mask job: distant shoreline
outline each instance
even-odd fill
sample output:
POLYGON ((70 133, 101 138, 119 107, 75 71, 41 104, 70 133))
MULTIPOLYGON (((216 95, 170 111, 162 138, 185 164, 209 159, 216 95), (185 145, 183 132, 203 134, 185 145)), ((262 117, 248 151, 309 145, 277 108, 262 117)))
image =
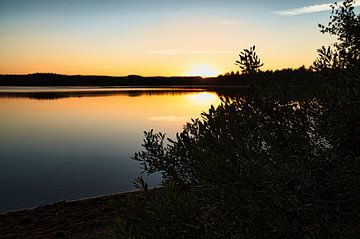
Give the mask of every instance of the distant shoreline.
POLYGON ((104 87, 188 87, 230 87, 248 85, 255 81, 262 80, 267 80, 285 82, 288 84, 293 84, 300 85, 309 83, 314 84, 318 83, 321 76, 317 73, 305 70, 297 70, 286 69, 279 71, 271 71, 261 72, 251 76, 238 74, 229 74, 221 75, 217 77, 203 78, 199 76, 191 77, 163 77, 159 76, 153 77, 144 77, 136 75, 123 76, 119 77, 111 76, 93 76, 71 75, 64 75, 48 73, 41 73, 22 75, 0 75, 0 86, 71 86, 104 87))
POLYGON ((216 83, 215 78, 187 77, 145 77, 133 75, 121 77, 105 76, 92 76, 70 75, 46 74, 40 74, 18 75, 0 75, 0 86, 83 86, 106 87, 110 86, 117 87, 159 87, 163 86, 170 87, 168 86, 175 87, 179 85, 184 86, 207 85, 215 85, 220 82, 216 83))

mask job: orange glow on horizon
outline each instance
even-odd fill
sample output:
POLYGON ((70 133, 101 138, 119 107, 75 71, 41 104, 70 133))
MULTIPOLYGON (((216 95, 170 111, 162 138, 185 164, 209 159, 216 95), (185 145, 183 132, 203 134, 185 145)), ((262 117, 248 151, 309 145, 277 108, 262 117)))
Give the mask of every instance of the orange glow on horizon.
POLYGON ((209 64, 196 64, 192 66, 190 71, 189 71, 184 75, 193 76, 210 77, 215 77, 219 75, 220 74, 218 70, 213 66, 209 64))

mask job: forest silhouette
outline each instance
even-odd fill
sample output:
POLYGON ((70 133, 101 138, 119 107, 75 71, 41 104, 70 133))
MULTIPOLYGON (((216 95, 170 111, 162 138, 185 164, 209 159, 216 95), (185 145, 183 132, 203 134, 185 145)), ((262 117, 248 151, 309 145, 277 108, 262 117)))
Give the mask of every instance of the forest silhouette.
POLYGON ((134 75, 121 77, 107 76, 92 76, 70 75, 63 75, 52 73, 39 73, 24 75, 0 75, 0 85, 3 86, 167 86, 171 87, 182 86, 217 86, 248 85, 251 80, 272 80, 283 81, 288 84, 295 84, 299 85, 304 84, 318 84, 322 75, 303 66, 296 69, 291 69, 291 68, 273 71, 271 70, 257 72, 256 79, 253 79, 251 74, 235 72, 226 73, 217 77, 211 77, 207 78, 197 77, 145 77, 134 75))

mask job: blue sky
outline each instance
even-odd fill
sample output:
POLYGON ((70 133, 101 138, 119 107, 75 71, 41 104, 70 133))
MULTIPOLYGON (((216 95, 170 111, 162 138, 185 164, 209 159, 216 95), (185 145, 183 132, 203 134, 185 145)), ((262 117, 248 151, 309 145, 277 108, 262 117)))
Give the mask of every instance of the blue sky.
POLYGON ((256 45, 267 69, 310 65, 316 56, 316 49, 325 44, 330 44, 333 39, 318 32, 317 23, 328 23, 330 11, 324 11, 328 0, 304 0, 292 1, 278 0, 274 1, 256 0, 251 1, 235 0, 210 1, 200 0, 121 0, 7 0, 0 0, 0 73, 55 72, 69 74, 98 74, 121 75, 133 74, 152 75, 186 75, 198 65, 205 65, 220 73, 236 69, 233 63, 239 51, 252 45, 256 45))

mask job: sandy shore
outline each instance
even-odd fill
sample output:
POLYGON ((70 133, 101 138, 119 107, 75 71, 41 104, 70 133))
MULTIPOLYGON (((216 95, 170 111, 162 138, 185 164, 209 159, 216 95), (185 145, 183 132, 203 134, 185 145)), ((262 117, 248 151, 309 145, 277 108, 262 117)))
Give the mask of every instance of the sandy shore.
POLYGON ((87 238, 92 238, 96 239, 107 238, 111 236, 113 229, 113 220, 119 213, 119 201, 130 194, 139 194, 139 191, 134 191, 84 199, 75 201, 61 202, 32 209, 27 209, 0 215, 0 238, 6 238, 10 239, 19 238, 33 238, 39 239, 44 238, 48 239, 55 238, 74 238, 78 239, 87 238))

